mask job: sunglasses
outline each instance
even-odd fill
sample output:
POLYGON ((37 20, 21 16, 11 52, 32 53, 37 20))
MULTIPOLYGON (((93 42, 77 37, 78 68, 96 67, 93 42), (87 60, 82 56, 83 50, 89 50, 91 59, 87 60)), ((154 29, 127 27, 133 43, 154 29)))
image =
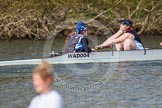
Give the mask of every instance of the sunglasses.
POLYGON ((121 22, 121 24, 125 25, 130 26, 130 23, 126 21, 122 21, 124 22, 121 22))

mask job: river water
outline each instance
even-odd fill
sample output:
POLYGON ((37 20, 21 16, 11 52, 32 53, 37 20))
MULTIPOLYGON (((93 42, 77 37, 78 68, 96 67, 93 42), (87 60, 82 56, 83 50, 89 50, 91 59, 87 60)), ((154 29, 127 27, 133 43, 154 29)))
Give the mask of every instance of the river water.
MULTIPOLYGON (((64 100, 64 104, 65 108, 129 108, 162 108, 162 61, 157 61, 130 62, 106 63, 98 63, 76 64, 64 64, 54 65, 56 78, 53 86, 62 96, 64 100)), ((0 108, 25 108, 29 105, 31 100, 36 94, 32 85, 32 81, 31 72, 35 65, 27 65, 23 66, 8 66, 0 67, 0 108)), ((51 44, 49 40, 43 41, 33 40, 35 41, 27 40, 17 40, 9 42, 7 41, 0 41, 0 60, 2 61, 6 60, 25 59, 38 58, 48 56, 49 52, 48 46, 51 49, 59 50, 63 49, 64 39, 56 38, 51 44)), ((162 39, 162 37, 148 37, 142 39, 146 47, 151 48, 160 48, 159 44, 162 39)), ((91 43, 92 47, 97 44, 104 40, 106 38, 100 38, 99 41, 91 43)), ((90 39, 91 41, 96 40, 96 38, 92 37, 90 39)))

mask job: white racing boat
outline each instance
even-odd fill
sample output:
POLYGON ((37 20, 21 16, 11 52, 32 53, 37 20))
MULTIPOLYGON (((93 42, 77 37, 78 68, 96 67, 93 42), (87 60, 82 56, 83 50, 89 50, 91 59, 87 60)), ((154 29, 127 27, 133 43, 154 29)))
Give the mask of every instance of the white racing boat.
MULTIPOLYGON (((52 64, 62 64, 79 63, 91 63, 95 62, 99 63, 100 62, 115 62, 132 61, 141 61, 158 60, 162 60, 162 49, 149 49, 147 50, 140 50, 122 51, 109 51, 99 52, 83 53, 85 52, 79 53, 70 53, 54 57, 50 58, 46 58, 45 60, 46 60, 52 64)), ((17 65, 30 65, 39 64, 41 60, 42 59, 30 59, 26 60, 22 60, 4 61, 0 61, 0 66, 17 65)))

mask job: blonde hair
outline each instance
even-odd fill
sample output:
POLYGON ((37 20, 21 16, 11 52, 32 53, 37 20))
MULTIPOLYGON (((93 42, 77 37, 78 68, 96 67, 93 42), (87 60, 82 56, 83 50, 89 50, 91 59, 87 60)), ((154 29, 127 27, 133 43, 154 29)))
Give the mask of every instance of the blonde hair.
POLYGON ((40 76, 43 80, 47 80, 47 78, 51 78, 53 82, 54 78, 53 72, 54 72, 53 66, 46 61, 45 60, 41 60, 43 61, 33 70, 33 75, 36 74, 40 75, 40 76))

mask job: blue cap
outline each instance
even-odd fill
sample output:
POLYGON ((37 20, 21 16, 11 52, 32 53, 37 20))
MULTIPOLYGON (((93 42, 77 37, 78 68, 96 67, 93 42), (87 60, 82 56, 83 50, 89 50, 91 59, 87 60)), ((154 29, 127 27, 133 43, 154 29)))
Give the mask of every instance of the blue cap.
POLYGON ((76 33, 78 33, 82 31, 87 30, 87 28, 85 24, 86 23, 81 22, 83 21, 78 21, 76 25, 76 33))

